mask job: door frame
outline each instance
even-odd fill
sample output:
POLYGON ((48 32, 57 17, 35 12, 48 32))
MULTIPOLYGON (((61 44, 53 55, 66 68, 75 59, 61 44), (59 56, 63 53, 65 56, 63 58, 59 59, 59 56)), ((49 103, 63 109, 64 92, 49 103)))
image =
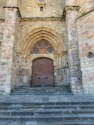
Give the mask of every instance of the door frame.
MULTIPOLYGON (((36 58, 32 60, 32 64, 31 69, 32 67, 31 80, 31 84, 30 82, 31 86, 36 87, 38 86, 34 86, 33 83, 33 67, 34 69, 33 65, 33 61, 37 60, 38 59, 44 58, 45 59, 49 59, 53 61, 53 85, 51 86, 55 86, 55 74, 54 70, 55 72, 54 67, 55 67, 54 64, 54 59, 47 57, 40 57, 36 58)), ((40 87, 42 87, 41 84, 40 87)), ((45 87, 46 87, 46 86, 45 85, 45 87)))

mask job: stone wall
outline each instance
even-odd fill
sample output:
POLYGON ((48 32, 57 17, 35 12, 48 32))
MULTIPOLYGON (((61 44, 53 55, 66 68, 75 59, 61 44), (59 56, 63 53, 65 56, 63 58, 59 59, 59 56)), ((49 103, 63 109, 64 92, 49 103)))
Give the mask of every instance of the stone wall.
MULTIPOLYGON (((1 61, 1 48, 2 50, 1 46, 2 47, 3 36, 4 26, 4 22, 0 21, 0 59, 1 61)), ((4 91, 3 88, 3 83, 2 83, 4 79, 2 78, 4 77, 0 76, 0 94, 4 91)), ((0 71, 2 74, 3 69, 1 65, 0 66, 0 71)), ((0 62, 0 63, 1 63, 2 62, 0 62)))
POLYGON ((29 18, 32 17, 61 17, 63 14, 64 0, 44 0, 44 2, 42 3, 38 1, 40 0, 29 0, 27 3, 27 0, 22 0, 21 3, 21 11, 22 17, 28 18, 29 16, 29 18), (40 11, 40 7, 42 6, 44 8, 43 12, 40 11))
MULTIPOLYGON (((20 1, 20 0, 13 0, 11 3, 11 0, 10 1, 10 4, 12 7, 14 3, 15 5, 16 1, 19 2, 16 4, 18 4, 17 6, 19 7, 22 17, 26 18, 37 17, 62 17, 63 13, 63 10, 65 6, 78 6, 79 4, 80 8, 80 15, 85 13, 93 9, 94 9, 94 0, 82 0, 84 1, 80 0, 57 0, 59 1, 55 0, 44 0, 46 1, 42 4, 39 3, 38 0, 29 0, 28 2, 25 0, 20 1), (44 7, 44 11, 42 12, 40 12, 40 7, 42 6, 44 7)), ((7 1, 8 1, 10 0, 0 0, 0 18, 4 18, 5 13, 3 7, 4 6, 6 5, 7 1)))
POLYGON ((65 5, 68 6, 78 6, 79 5, 79 1, 81 0, 65 0, 65 5))
POLYGON ((20 26, 19 28, 20 23, 20 19, 19 15, 17 15, 16 19, 16 23, 15 26, 16 24, 15 29, 15 33, 16 31, 15 36, 15 41, 13 51, 13 56, 12 54, 13 58, 12 66, 13 64, 12 69, 12 74, 11 87, 12 88, 16 85, 18 81, 17 80, 17 70, 18 66, 16 62, 17 62, 17 47, 18 41, 19 37, 18 39, 19 34, 20 26))
POLYGON ((70 83, 72 91, 75 94, 81 94, 82 92, 81 77, 80 63, 79 54, 78 42, 77 35, 77 31, 76 20, 78 17, 79 10, 79 6, 68 6, 65 8, 66 12, 66 28, 67 32, 66 36, 67 34, 68 44, 67 46, 68 50, 68 58, 69 68, 70 72, 69 70, 70 76, 70 83))
POLYGON ((94 11, 92 12, 87 14, 82 17, 81 17, 77 20, 78 30, 79 47, 79 52, 81 67, 82 74, 82 78, 84 93, 87 94, 94 94, 94 11))
POLYGON ((0 19, 4 19, 4 15, 5 15, 3 7, 0 7, 0 19))
POLYGON ((81 82, 78 82, 81 80, 81 76, 79 75, 80 71, 80 66, 78 54, 77 36, 77 32, 75 21, 78 16, 84 16, 78 19, 78 28, 79 36, 78 34, 79 42, 79 47, 81 64, 81 68, 83 79, 83 83, 84 93, 93 93, 92 87, 94 87, 93 83, 94 79, 93 80, 94 75, 93 70, 94 69, 93 65, 94 59, 93 61, 92 53, 94 53, 93 38, 93 21, 94 23, 93 16, 94 12, 89 14, 85 15, 86 13, 94 8, 94 0, 44 0, 44 2, 40 2, 37 0, 0 0, 0 19, 2 19, 0 23, 0 40, 2 43, 2 58, 0 70, 1 74, 0 75, 0 81, 2 90, 6 90, 4 91, 9 94, 11 87, 12 89, 14 85, 18 85, 29 82, 32 74, 32 60, 41 56, 45 56, 54 60, 55 73, 55 80, 57 85, 67 84, 71 81, 71 86, 74 93, 81 93, 81 82), (55 49, 55 55, 32 55, 30 52, 31 47, 32 49, 33 42, 37 42, 41 38, 45 38, 52 43, 55 49), (65 6, 68 6, 65 8, 66 12, 66 22, 64 21, 63 16, 63 11, 65 6), (18 16, 19 12, 17 8, 19 8, 22 18, 20 22, 18 16), (5 23, 1 22, 5 19, 5 23), (40 31, 36 30, 40 27, 40 31), (68 80, 71 76, 70 81, 68 80), (71 71, 70 73, 69 66, 71 71), (6 6, 6 8, 2 7, 6 6), (33 41, 32 43, 32 39, 34 39, 33 41), (80 10, 79 8, 80 5, 80 10), (3 30, 4 27, 4 32, 3 30), (2 40, 3 37, 3 42, 2 40), (8 41, 8 46, 7 44, 8 41))
POLYGON ((89 11, 94 9, 94 0, 79 0, 79 6, 81 7, 80 10, 80 14, 83 15, 89 11))
POLYGON ((5 9, 5 19, 3 35, 2 47, 1 52, 1 58, 0 62, 1 60, 0 67, 0 82, 2 85, 2 87, 1 87, 4 91, 5 94, 9 94, 11 90, 12 86, 13 81, 14 83, 14 78, 13 80, 15 73, 15 65, 14 63, 16 59, 14 55, 15 55, 15 48, 16 44, 17 32, 16 28, 18 25, 17 26, 18 18, 18 12, 17 14, 18 9, 16 8, 11 8, 7 7, 3 9, 5 9))
POLYGON ((3 6, 5 6, 7 1, 8 0, 0 0, 0 19, 4 19, 5 17, 5 12, 3 6))
POLYGON ((39 19, 41 20, 37 19, 32 21, 33 20, 26 20, 28 21, 22 20, 21 24, 20 22, 20 27, 19 40, 19 44, 25 39, 26 35, 33 31, 35 29, 42 27, 46 27, 48 30, 48 28, 52 30, 58 34, 61 39, 63 48, 66 49, 66 45, 64 44, 66 31, 65 26, 65 24, 62 19, 61 21, 60 18, 56 18, 51 20, 52 19, 47 18, 49 19, 43 19, 45 20, 39 19))
POLYGON ((80 8, 79 15, 83 15, 89 11, 94 9, 94 0, 64 0, 66 1, 65 4, 67 6, 79 6, 80 8))
POLYGON ((2 21, 0 21, 0 58, 1 56, 1 45, 3 38, 4 25, 4 22, 2 21))

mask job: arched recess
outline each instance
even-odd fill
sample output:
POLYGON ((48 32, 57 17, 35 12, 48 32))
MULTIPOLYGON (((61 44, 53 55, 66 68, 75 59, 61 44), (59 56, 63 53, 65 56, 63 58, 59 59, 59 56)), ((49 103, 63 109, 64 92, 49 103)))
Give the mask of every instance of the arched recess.
POLYGON ((28 33, 25 37, 21 42, 19 46, 20 50, 18 51, 21 53, 27 54, 28 53, 29 54, 33 45, 37 42, 41 40, 42 39, 44 39, 50 42, 54 48, 57 53, 59 53, 63 51, 64 51, 64 45, 62 39, 58 34, 59 33, 54 32, 52 29, 45 27, 39 27, 41 28, 37 28, 28 33))
POLYGON ((28 33, 22 40, 19 44, 18 47, 19 45, 19 49, 18 53, 20 57, 21 56, 20 58, 21 62, 20 66, 22 70, 23 73, 25 68, 25 72, 26 70, 28 74, 22 73, 22 77, 25 84, 26 83, 27 83, 27 81, 32 81, 32 80, 33 60, 40 58, 48 58, 53 60, 54 76, 53 76, 55 80, 54 81, 56 86, 58 84, 58 80, 57 75, 56 77, 58 71, 57 68, 59 68, 61 64, 60 62, 60 64, 57 62, 61 61, 61 57, 58 56, 63 53, 65 51, 65 47, 62 37, 57 33, 51 29, 46 27, 39 27, 41 28, 37 28, 28 33), (44 53, 40 54, 42 53, 36 54, 32 53, 32 51, 31 51, 33 47, 34 47, 37 42, 42 41, 40 40, 44 40, 49 42, 53 48, 54 49, 54 53, 46 54, 44 53), (26 79, 28 80, 25 82, 24 79, 26 79), (24 74, 26 75, 23 75, 24 74))

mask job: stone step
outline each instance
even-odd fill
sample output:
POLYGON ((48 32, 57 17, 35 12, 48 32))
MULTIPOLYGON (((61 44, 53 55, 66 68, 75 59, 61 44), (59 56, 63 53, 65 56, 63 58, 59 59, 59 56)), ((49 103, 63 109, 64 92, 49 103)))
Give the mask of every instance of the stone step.
MULTIPOLYGON (((34 107, 26 106, 28 107, 25 106, 21 108, 24 109, 32 109, 36 108, 45 109, 62 109, 62 108, 70 110, 71 109, 94 109, 94 106, 77 106, 79 107, 75 106, 68 106, 70 107, 66 106, 46 106, 40 107, 36 106, 38 107, 34 107)), ((15 106, 14 108, 10 108, 13 109, 17 109, 15 106)))
POLYGON ((75 115, 71 114, 72 115, 68 114, 60 115, 56 114, 58 115, 44 115, 40 116, 42 115, 38 116, 33 116, 27 115, 25 116, 21 115, 17 116, 9 115, 11 116, 7 115, 0 115, 0 120, 28 120, 33 121, 31 120, 41 121, 45 121, 43 120, 51 121, 49 120, 54 121, 61 121, 59 120, 64 121, 69 121, 73 120, 71 121, 75 120, 73 121, 77 120, 81 121, 79 120, 94 120, 94 114, 89 114, 91 115, 85 114, 76 115, 74 114, 75 115))
POLYGON ((47 93, 49 92, 50 93, 63 92, 71 92, 71 91, 67 89, 65 90, 28 90, 30 89, 24 90, 25 89, 21 90, 14 90, 11 92, 27 92, 38 93, 42 93, 40 92, 44 93, 48 92, 47 93))
POLYGON ((32 94, 39 93, 53 93, 51 94, 55 93, 53 94, 58 93, 69 93, 67 92, 71 93, 71 91, 50 91, 52 92, 48 91, 49 92, 45 91, 36 92, 38 91, 34 92, 35 91, 12 91, 12 93, 34 93, 32 94))
POLYGON ((12 89, 11 95, 72 95, 71 91, 70 90, 69 86, 55 87, 33 87, 33 88, 25 86, 22 87, 21 85, 20 87, 16 87, 13 91, 12 89))
MULTIPOLYGON (((75 102, 75 100, 68 100, 62 101, 64 100, 59 101, 59 100, 54 101, 54 99, 49 101, 50 100, 46 101, 45 100, 45 99, 49 99, 49 98, 45 96, 44 98, 44 95, 41 99, 39 96, 36 97, 40 99, 40 101, 37 100, 33 100, 33 102, 31 101, 25 102, 27 101, 22 102, 24 101, 19 102, 19 97, 19 96, 16 96, 16 101, 14 102, 8 100, 10 100, 14 98, 15 100, 15 96, 11 96, 9 97, 8 95, 8 99, 4 101, 0 102, 0 106, 2 106, 6 105, 4 106, 9 105, 7 106, 12 105, 19 105, 30 106, 35 105, 33 106, 37 105, 35 106, 39 105, 37 106, 46 105, 44 106, 49 105, 53 105, 51 106, 55 105, 53 106, 59 105, 63 106, 64 104, 64 106, 71 105, 69 106, 73 105, 77 106, 76 105, 78 106, 79 105, 94 105, 94 100, 91 99, 86 101, 81 99, 82 100, 78 100, 78 98, 75 102)), ((28 100, 29 98, 29 100, 33 98, 34 99, 35 99, 36 96, 29 96, 28 100)), ((21 96, 20 98, 23 98, 25 96, 21 96)), ((27 95, 26 98, 28 97, 27 95)), ((59 98, 61 97, 60 95, 59 98)))
POLYGON ((50 101, 46 102, 44 101, 42 102, 31 102, 33 103, 28 102, 16 103, 18 102, 14 103, 13 102, 7 103, 9 102, 4 103, 0 103, 0 109, 9 109, 7 110, 12 109, 48 109, 46 110, 50 109, 52 110, 53 109, 69 109, 67 110, 74 109, 87 109, 85 110, 90 109, 94 109, 94 102, 78 102, 80 101, 76 102, 48 102, 50 101))
MULTIPOLYGON (((21 100, 20 104, 18 99, 16 102, 10 102, 12 101, 8 102, 10 101, 0 102, 0 106, 12 106, 10 105, 19 106, 94 106, 94 101, 89 101, 91 100, 87 101, 82 101, 84 100, 80 101, 69 101, 71 100, 67 101, 63 102, 64 101, 59 102, 61 101, 45 101, 44 99, 46 98, 42 98, 43 100, 42 101, 38 102, 40 101, 37 101, 33 102, 35 101, 31 102, 26 101, 28 102, 22 102, 21 100)), ((21 97, 23 97, 22 95, 21 97)), ((13 96, 12 97, 13 99, 13 96)))
POLYGON ((57 86, 44 86, 38 87, 34 87, 27 85, 29 86, 25 85, 20 85, 22 86, 15 86, 15 88, 26 88, 39 89, 47 89, 45 88, 49 89, 60 88, 69 88, 71 86, 67 85, 57 86))
POLYGON ((26 89, 14 89, 14 91, 26 91, 39 92, 53 92, 62 91, 60 92, 65 91, 70 91, 70 89, 65 89, 53 90, 38 90, 26 89))
MULTIPOLYGON (((0 102, 0 106, 12 106, 10 105, 19 106, 94 106, 94 101, 82 101, 84 100, 80 101, 75 101, 77 102, 73 101, 69 101, 71 100, 63 102, 61 101, 62 102, 56 101, 48 101, 50 100, 46 101, 44 100, 48 98, 42 98, 42 101, 38 102, 40 101, 37 101, 33 102, 35 101, 31 102, 26 101, 28 102, 22 102, 21 100, 20 104, 18 99, 16 102, 9 101, 11 102, 7 101, 3 102, 0 102)), ((22 95, 21 97, 23 97, 22 95)))
MULTIPOLYGON (((57 87, 49 87, 43 88, 39 87, 35 88, 31 88, 27 86, 21 87, 22 86, 19 87, 14 89, 11 94, 7 99, 2 99, 6 101, 0 102, 0 122, 1 120, 8 121, 19 121, 17 122, 21 121, 21 124, 16 124, 17 125, 91 125, 93 124, 94 125, 94 102, 92 98, 86 97, 84 100, 84 97, 80 98, 80 96, 74 97, 71 92, 68 86, 66 87, 64 86, 63 88, 57 87), (37 121, 37 124, 33 124, 36 123, 37 121)), ((15 124, 8 124, 11 125, 15 125, 15 124)))
POLYGON ((57 122, 56 121, 54 122, 55 121, 51 122, 53 121, 40 122, 35 122, 37 121, 33 122, 29 122, 31 121, 27 122, 25 123, 27 124, 23 124, 23 123, 19 125, 27 125, 29 123, 29 125, 90 125, 94 125, 94 120, 88 120, 90 121, 86 120, 84 121, 80 120, 82 121, 76 120, 77 121, 72 120, 74 121, 70 120, 72 121, 63 121, 59 122, 61 121, 57 122), (30 123, 31 123, 32 124, 30 124, 30 123))
POLYGON ((5 121, 1 120, 0 123, 0 125, 94 125, 94 120, 90 120, 80 121, 78 120, 74 121, 70 120, 72 121, 61 121, 55 122, 57 121, 53 122, 55 121, 40 121, 42 122, 38 121, 39 122, 35 121, 24 121, 16 120, 14 121, 8 120, 7 121, 3 120, 5 121))
POLYGON ((61 91, 66 90, 70 91, 70 88, 66 88, 62 89, 63 88, 55 89, 38 89, 26 88, 21 88, 17 89, 12 89, 18 91, 24 90, 28 90, 36 92, 36 91, 40 92, 41 91, 61 91))
POLYGON ((70 91, 70 88, 14 88, 16 89, 12 89, 18 91, 22 90, 26 90, 35 91, 36 92, 37 91, 41 92, 39 91, 61 91, 66 90, 70 91))
POLYGON ((48 115, 51 116, 59 114, 57 115, 82 115, 80 114, 87 115, 85 114, 89 115, 94 114, 94 109, 84 109, 86 110, 81 109, 77 110, 78 109, 73 110, 75 109, 71 110, 72 109, 68 110, 64 110, 64 109, 59 110, 53 109, 55 110, 45 110, 41 109, 43 110, 35 109, 31 109, 33 110, 29 109, 29 110, 26 109, 22 110, 24 109, 16 110, 18 109, 14 110, 2 110, 0 111, 0 115, 4 115, 5 117, 5 115, 12 116, 10 115, 15 116, 17 115, 18 117, 19 115, 26 116, 26 115, 30 116, 28 115, 33 116, 41 116, 46 115, 44 116, 48 115))
POLYGON ((52 94, 54 95, 57 94, 55 95, 60 94, 73 94, 70 92, 39 92, 41 93, 35 92, 37 93, 31 92, 13 92, 9 95, 14 94, 25 94, 23 95, 28 94, 36 95, 39 94, 52 94))
MULTIPOLYGON (((94 124, 94 102, 91 98, 90 100, 89 97, 84 100, 84 96, 81 100, 79 96, 75 97, 74 98, 70 90, 69 86, 57 87, 44 87, 46 88, 39 87, 35 87, 33 88, 29 86, 20 86, 13 89, 11 93, 7 99, 2 99, 6 101, 0 102, 0 120, 17 122, 21 121, 21 124, 20 123, 16 124, 12 123, 8 125, 91 125, 93 122, 94 124), (37 122, 37 124, 33 124, 36 122, 37 122), (28 124, 26 123, 29 122, 28 124)), ((1 122, 0 125, 2 125, 1 122)))
POLYGON ((13 89, 19 89, 17 90, 21 89, 25 89, 38 90, 59 90, 66 89, 70 89, 70 87, 16 87, 13 89))
POLYGON ((25 91, 23 90, 28 91, 26 90, 37 92, 35 91, 39 92, 44 91, 42 92, 49 91, 47 92, 51 91, 49 92, 58 91, 65 91, 63 90, 68 91, 70 91, 70 89, 57 89, 59 90, 55 89, 41 89, 39 90, 35 89, 37 90, 33 89, 27 88, 29 89, 15 89, 13 90, 20 91, 25 91))
POLYGON ((11 95, 72 95, 72 93, 34 93, 36 94, 30 93, 11 93, 11 95))
POLYGON ((93 106, 89 105, 91 106, 87 105, 89 106, 82 105, 84 106, 78 106, 80 105, 76 106, 14 106, 10 105, 12 106, 0 106, 0 110, 37 110, 35 109, 40 110, 52 110, 50 111, 57 110, 62 110, 63 109, 67 111, 67 110, 71 111, 72 110, 80 110, 78 111, 83 110, 87 110, 85 111, 90 110, 92 109, 93 111, 94 108, 94 104, 93 106))

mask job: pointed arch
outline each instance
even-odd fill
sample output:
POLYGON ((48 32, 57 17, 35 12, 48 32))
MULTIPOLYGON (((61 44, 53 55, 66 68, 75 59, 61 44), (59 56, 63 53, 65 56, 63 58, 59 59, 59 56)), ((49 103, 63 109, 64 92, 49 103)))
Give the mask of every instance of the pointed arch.
POLYGON ((34 44, 42 39, 44 39, 50 42, 53 46, 56 52, 57 50, 58 53, 64 50, 64 47, 63 42, 59 35, 57 35, 59 34, 55 32, 51 29, 46 27, 39 27, 41 28, 37 28, 28 33, 22 41, 21 40, 20 46, 21 50, 20 48, 20 52, 29 53, 30 53, 31 49, 34 44))

